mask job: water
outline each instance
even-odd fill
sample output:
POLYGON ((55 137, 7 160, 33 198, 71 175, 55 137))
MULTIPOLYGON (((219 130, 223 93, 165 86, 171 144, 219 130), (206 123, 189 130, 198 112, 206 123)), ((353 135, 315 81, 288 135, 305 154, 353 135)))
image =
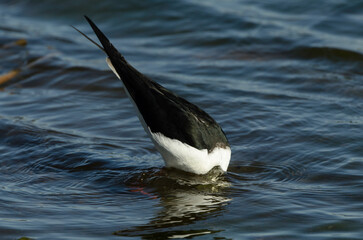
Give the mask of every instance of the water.
POLYGON ((0 98, 0 239, 155 239, 178 238, 209 239, 363 239, 363 100, 363 1, 223 1, 86 1, 11 1, 0 2, 0 73, 2 77, 0 98), (95 38, 83 17, 84 13, 92 18, 130 62, 140 71, 204 109, 218 121, 226 133, 232 146, 232 158, 228 173, 222 176, 215 172, 205 176, 195 176, 163 169, 163 161, 144 132, 120 83, 107 67, 104 54, 69 26, 74 25, 95 38))

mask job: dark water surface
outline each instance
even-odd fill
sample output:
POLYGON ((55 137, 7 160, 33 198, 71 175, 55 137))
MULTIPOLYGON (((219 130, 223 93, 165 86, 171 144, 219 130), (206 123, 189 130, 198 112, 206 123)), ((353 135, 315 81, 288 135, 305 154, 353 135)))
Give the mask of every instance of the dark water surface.
POLYGON ((0 2, 0 135, 0 239, 18 239, 22 237, 37 239, 154 239, 180 238, 207 239, 363 239, 363 1, 354 0, 304 1, 187 1, 54 1, 5 1, 0 2), (193 176, 163 169, 163 162, 142 128, 120 82, 107 67, 104 54, 69 26, 74 25, 88 34, 93 34, 83 16, 88 14, 110 38, 114 44, 137 69, 204 109, 218 121, 226 132, 232 147, 232 158, 228 173, 224 175, 193 176))

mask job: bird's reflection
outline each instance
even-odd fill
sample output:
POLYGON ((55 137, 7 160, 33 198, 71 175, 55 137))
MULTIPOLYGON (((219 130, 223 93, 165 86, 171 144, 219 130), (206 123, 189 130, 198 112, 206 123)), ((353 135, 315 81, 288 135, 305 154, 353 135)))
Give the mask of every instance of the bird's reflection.
POLYGON ((191 175, 180 171, 164 169, 158 172, 152 171, 144 172, 136 178, 128 179, 134 183, 136 182, 143 184, 143 193, 148 195, 153 198, 157 197, 159 200, 160 211, 156 212, 154 217, 146 224, 115 232, 114 235, 127 236, 138 236, 144 239, 167 238, 183 238, 214 233, 224 230, 206 229, 193 229, 190 225, 199 221, 215 217, 224 213, 225 207, 231 200, 227 195, 228 186, 230 185, 223 174, 217 169, 213 169, 209 174, 202 176, 191 175), (153 189, 149 193, 146 189, 153 189))

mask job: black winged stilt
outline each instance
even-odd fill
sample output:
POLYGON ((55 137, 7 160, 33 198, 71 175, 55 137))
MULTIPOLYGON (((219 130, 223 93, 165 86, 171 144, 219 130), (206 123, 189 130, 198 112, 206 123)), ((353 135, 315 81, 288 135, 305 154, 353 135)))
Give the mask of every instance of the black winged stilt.
POLYGON ((98 44, 77 29, 75 29, 105 52, 107 56, 106 61, 108 65, 115 74, 123 83, 127 94, 136 110, 139 119, 146 132, 163 158, 167 168, 174 168, 196 174, 206 174, 217 165, 224 171, 226 171, 230 162, 231 152, 230 146, 224 132, 214 119, 205 112, 195 105, 180 97, 144 75, 130 65, 94 23, 86 15, 85 17, 97 36, 103 47, 98 44))

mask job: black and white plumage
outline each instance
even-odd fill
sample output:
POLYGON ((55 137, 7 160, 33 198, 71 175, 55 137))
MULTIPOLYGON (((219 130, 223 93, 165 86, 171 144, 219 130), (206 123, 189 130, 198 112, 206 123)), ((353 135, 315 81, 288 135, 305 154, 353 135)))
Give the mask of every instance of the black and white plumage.
POLYGON ((89 18, 85 16, 90 25, 101 43, 103 48, 87 37, 90 40, 102 49, 107 55, 106 61, 108 65, 118 78, 122 80, 127 94, 136 109, 139 119, 148 135, 164 159, 166 167, 179 169, 188 172, 199 174, 204 174, 210 171, 214 166, 220 166, 222 170, 226 171, 231 157, 231 150, 227 139, 223 131, 216 121, 205 112, 193 104, 178 96, 154 81, 144 75, 131 66, 110 42, 108 39, 89 18))

